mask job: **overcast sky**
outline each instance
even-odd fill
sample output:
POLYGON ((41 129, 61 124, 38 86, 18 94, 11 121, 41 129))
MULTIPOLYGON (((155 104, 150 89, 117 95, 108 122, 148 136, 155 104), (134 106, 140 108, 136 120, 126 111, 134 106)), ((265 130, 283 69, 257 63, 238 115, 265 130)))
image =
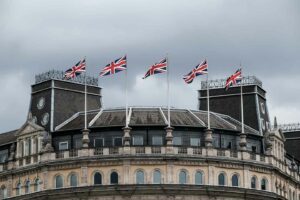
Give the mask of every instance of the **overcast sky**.
MULTIPOLYGON (((88 74, 96 76, 102 67, 112 60, 127 54, 128 60, 129 104, 137 106, 163 106, 167 105, 166 90, 166 75, 161 74, 142 80, 144 74, 148 66, 164 57, 168 53, 170 66, 171 92, 171 105, 175 107, 197 109, 197 91, 200 87, 201 76, 190 85, 186 85, 182 79, 182 75, 186 74, 200 61, 207 57, 209 65, 210 79, 225 78, 237 69, 240 62, 243 66, 244 75, 256 75, 263 83, 263 87, 266 91, 270 117, 277 116, 279 123, 300 122, 300 0, 202 0, 105 0, 79 0, 64 1, 60 0, 43 1, 37 0, 16 1, 12 0, 0 0, 0 57, 1 77, 0 82, 1 88, 0 103, 0 132, 19 128, 25 121, 29 106, 31 85, 34 81, 34 75, 52 69, 65 70, 86 55, 87 60, 88 74)), ((119 107, 125 105, 124 94, 124 73, 98 79, 103 91, 103 99, 104 107, 119 107)))

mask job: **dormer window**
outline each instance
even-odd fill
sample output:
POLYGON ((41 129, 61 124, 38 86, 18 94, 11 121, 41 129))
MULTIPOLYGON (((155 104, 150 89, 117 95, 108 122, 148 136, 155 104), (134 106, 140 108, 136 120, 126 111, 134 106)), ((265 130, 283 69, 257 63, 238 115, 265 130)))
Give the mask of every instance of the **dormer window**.
POLYGON ((68 150, 68 141, 63 141, 65 142, 59 142, 59 150, 68 150))

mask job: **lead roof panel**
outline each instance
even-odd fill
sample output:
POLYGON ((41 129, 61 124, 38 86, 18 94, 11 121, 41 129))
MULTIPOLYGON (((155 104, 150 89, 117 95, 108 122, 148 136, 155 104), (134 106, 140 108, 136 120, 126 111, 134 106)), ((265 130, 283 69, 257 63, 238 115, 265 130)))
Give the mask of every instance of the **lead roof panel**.
POLYGON ((133 108, 130 120, 130 124, 129 125, 137 126, 142 125, 166 125, 162 116, 158 108, 154 109, 143 109, 133 108))

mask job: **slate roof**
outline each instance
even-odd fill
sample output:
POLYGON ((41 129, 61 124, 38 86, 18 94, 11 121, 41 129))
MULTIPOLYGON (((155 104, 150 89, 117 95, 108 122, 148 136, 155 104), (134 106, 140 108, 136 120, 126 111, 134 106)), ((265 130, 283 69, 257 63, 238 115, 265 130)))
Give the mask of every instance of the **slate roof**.
POLYGON ((16 138, 15 133, 18 131, 16 130, 12 131, 10 131, 5 133, 1 133, 0 136, 0 145, 3 145, 12 143, 16 141, 17 137, 16 138))
MULTIPOLYGON (((134 108, 129 108, 129 116, 130 114, 129 126, 133 127, 138 126, 160 126, 165 127, 167 123, 168 114, 167 109, 158 107, 148 108, 134 108)), ((90 111, 87 116, 89 128, 114 127, 125 127, 125 109, 109 109, 105 110, 90 111)), ((176 127, 176 126, 191 127, 198 127, 207 128, 207 112, 203 111, 183 109, 170 109, 171 117, 171 126, 176 127)), ((210 118, 211 124, 211 128, 231 131, 240 132, 241 130, 241 123, 234 119, 229 116, 221 114, 211 112, 210 118)), ((82 129, 84 124, 84 113, 80 112, 71 119, 68 120, 61 124, 57 130, 58 131, 64 131, 69 130, 82 129)), ((245 132, 249 134, 259 135, 259 132, 255 130, 248 126, 245 126, 245 132)))

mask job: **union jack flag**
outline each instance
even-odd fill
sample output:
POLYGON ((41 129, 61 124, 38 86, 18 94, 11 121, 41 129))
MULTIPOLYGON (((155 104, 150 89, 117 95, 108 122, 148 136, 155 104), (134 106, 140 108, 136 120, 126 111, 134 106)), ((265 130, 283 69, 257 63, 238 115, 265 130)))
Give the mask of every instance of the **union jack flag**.
POLYGON ((192 83, 195 77, 200 75, 207 74, 208 74, 208 65, 206 60, 203 61, 203 62, 199 64, 189 73, 183 77, 184 81, 188 84, 192 83))
POLYGON ((226 80, 225 88, 227 91, 229 87, 235 85, 240 82, 241 82, 242 78, 242 69, 238 69, 237 71, 226 80))
POLYGON ((166 58, 162 59, 159 63, 155 63, 155 64, 151 66, 144 76, 143 79, 144 79, 150 76, 151 75, 152 75, 165 72, 167 71, 167 59, 166 58))
POLYGON ((67 79, 75 78, 77 76, 81 74, 81 73, 86 71, 86 63, 85 59, 81 60, 76 64, 76 65, 69 69, 65 71, 65 73, 64 78, 67 79))
POLYGON ((127 64, 126 55, 122 57, 118 59, 117 58, 114 62, 110 62, 112 63, 106 65, 102 70, 99 75, 101 76, 105 76, 109 75, 114 74, 127 69, 127 64))

